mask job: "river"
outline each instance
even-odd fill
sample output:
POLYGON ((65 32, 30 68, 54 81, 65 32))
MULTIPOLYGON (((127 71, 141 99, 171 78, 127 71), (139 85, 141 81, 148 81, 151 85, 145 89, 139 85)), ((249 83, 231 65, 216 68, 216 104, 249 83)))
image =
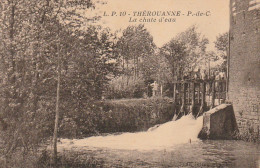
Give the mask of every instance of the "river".
POLYGON ((202 117, 200 117, 196 120, 190 115, 182 117, 180 120, 175 121, 171 121, 153 128, 146 132, 128 133, 123 133, 119 135, 98 136, 82 139, 62 139, 58 146, 60 150, 70 150, 83 152, 92 156, 98 160, 102 160, 103 164, 102 167, 150 167, 227 167, 256 168, 260 168, 260 144, 231 140, 207 140, 203 141, 196 138, 202 126, 202 117))

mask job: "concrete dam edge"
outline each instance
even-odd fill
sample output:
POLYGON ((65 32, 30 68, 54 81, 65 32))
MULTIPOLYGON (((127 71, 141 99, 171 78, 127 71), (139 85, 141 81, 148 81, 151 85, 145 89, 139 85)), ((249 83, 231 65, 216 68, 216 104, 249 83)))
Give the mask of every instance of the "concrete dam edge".
POLYGON ((236 121, 234 112, 233 107, 231 104, 222 104, 208 111, 203 114, 203 126, 198 136, 198 138, 203 139, 210 139, 214 140, 219 139, 235 139, 236 134, 238 131, 238 127, 236 121))

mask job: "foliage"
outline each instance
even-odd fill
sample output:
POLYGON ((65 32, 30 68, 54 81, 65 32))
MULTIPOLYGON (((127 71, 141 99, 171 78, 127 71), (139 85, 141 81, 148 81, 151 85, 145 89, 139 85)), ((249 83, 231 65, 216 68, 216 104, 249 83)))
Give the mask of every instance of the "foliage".
POLYGON ((98 135, 103 133, 130 132, 147 130, 150 127, 154 125, 163 123, 172 119, 173 115, 172 111, 174 106, 172 100, 168 98, 153 98, 149 99, 130 99, 110 100, 106 100, 93 102, 91 107, 80 112, 71 114, 62 121, 61 122, 60 133, 60 137, 69 138, 82 138, 93 135, 98 135))
POLYGON ((119 76, 113 79, 109 82, 109 85, 105 93, 105 98, 110 99, 130 98, 139 98, 143 97, 147 90, 147 85, 146 85, 144 80, 142 77, 134 78, 133 76, 129 77, 124 75, 120 76, 119 76))
POLYGON ((215 42, 214 43, 216 48, 220 53, 223 58, 226 59, 228 50, 229 48, 229 44, 228 42, 229 36, 228 32, 221 34, 218 36, 217 37, 215 42))
POLYGON ((139 24, 141 25, 135 26, 129 26, 124 30, 123 31, 123 35, 118 39, 117 44, 118 53, 120 60, 122 71, 125 75, 137 77, 143 74, 140 70, 144 68, 141 66, 145 59, 151 55, 153 55, 156 47, 153 41, 153 38, 148 31, 144 26, 144 25, 139 24))
POLYGON ((180 43, 185 44, 186 56, 185 60, 184 65, 181 65, 184 67, 184 71, 189 72, 194 71, 198 62, 200 60, 199 58, 204 55, 205 55, 206 50, 206 46, 209 42, 208 39, 201 35, 202 34, 198 32, 198 28, 194 25, 193 25, 185 31, 179 34, 176 38, 180 43))
POLYGON ((170 76, 174 76, 176 80, 182 78, 184 70, 184 66, 180 66, 180 65, 184 65, 185 59, 185 57, 187 54, 185 50, 186 49, 185 44, 174 39, 168 43, 163 46, 160 50, 160 54, 164 56, 166 59, 166 64, 169 68, 171 73, 170 76))
POLYGON ((110 82, 105 95, 106 98, 138 98, 143 97, 147 90, 147 86, 149 82, 157 76, 152 76, 158 68, 156 60, 159 60, 154 56, 156 47, 153 41, 153 38, 148 31, 142 24, 137 26, 129 26, 122 32, 122 36, 118 38, 115 48, 115 53, 119 68, 117 70, 117 77, 110 82))
POLYGON ((61 84, 60 89, 61 97, 59 107, 63 111, 61 120, 64 120, 73 113, 80 114, 92 100, 100 99, 104 89, 109 80, 108 75, 112 76, 116 70, 116 62, 110 62, 114 55, 113 51, 114 49, 113 35, 107 30, 95 27, 89 27, 87 31, 79 30, 85 18, 77 14, 73 8, 80 10, 86 9, 93 6, 90 0, 80 1, 86 5, 75 6, 77 3, 61 1, 27 1, 23 0, 19 1, 13 0, 7 1, 5 0, 0 2, 0 22, 2 26, 0 28, 0 35, 1 39, 0 44, 0 63, 1 73, 0 90, 1 96, 0 100, 1 108, 0 115, 1 123, 5 123, 4 129, 0 133, 1 148, 0 153, 8 162, 17 151, 23 151, 25 156, 30 150, 36 150, 38 146, 52 135, 54 123, 54 115, 56 99, 57 81, 57 72, 59 65, 61 70, 61 84))
POLYGON ((160 53, 167 59, 167 63, 171 71, 172 76, 174 76, 175 80, 183 79, 186 76, 191 73, 195 71, 202 56, 206 55, 206 45, 208 44, 208 40, 199 33, 198 34, 197 26, 193 25, 183 32, 179 34, 169 42, 167 43, 160 49, 160 53))
POLYGON ((172 111, 174 106, 172 100, 168 98, 152 98, 148 99, 132 99, 110 100, 102 101, 98 106, 102 107, 103 113, 101 116, 101 123, 98 124, 100 132, 127 132, 142 131, 146 130, 152 126, 166 122, 172 119, 173 115, 172 111))
POLYGON ((226 71, 227 65, 227 59, 229 48, 229 36, 228 32, 221 34, 218 36, 217 37, 215 43, 214 41, 215 45, 216 50, 217 48, 218 54, 223 60, 223 62, 220 68, 222 72, 223 71, 226 71))

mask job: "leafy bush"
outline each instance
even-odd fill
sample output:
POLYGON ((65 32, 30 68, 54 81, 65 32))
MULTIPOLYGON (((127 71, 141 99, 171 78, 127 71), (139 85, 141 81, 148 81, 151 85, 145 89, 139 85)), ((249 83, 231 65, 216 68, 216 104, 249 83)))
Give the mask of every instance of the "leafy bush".
POLYGON ((70 116, 70 119, 64 117, 61 122, 60 133, 61 137, 72 138, 80 138, 92 135, 96 135, 100 133, 125 132, 143 131, 156 124, 160 124, 168 121, 172 119, 173 115, 173 111, 174 105, 171 99, 167 98, 153 98, 149 99, 132 99, 110 100, 106 100, 93 103, 91 107, 84 111, 70 116))
POLYGON ((142 77, 134 78, 132 75, 131 77, 122 75, 116 78, 115 78, 111 81, 110 82, 106 94, 105 92, 105 97, 109 99, 132 98, 141 98, 147 91, 147 87, 143 78, 142 77))

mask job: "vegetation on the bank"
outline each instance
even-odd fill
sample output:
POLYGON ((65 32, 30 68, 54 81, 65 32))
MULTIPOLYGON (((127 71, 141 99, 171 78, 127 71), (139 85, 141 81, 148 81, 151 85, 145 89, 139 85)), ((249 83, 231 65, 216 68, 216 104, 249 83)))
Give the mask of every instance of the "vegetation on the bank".
POLYGON ((160 124, 168 121, 172 119, 173 115, 172 111, 174 105, 171 99, 167 98, 153 98, 149 99, 132 99, 110 100, 96 102, 92 107, 92 111, 87 111, 79 113, 71 113, 70 117, 66 117, 61 121, 60 130, 60 137, 69 138, 81 138, 85 137, 89 135, 98 135, 104 133, 126 132, 145 131, 150 127, 156 124, 160 124))
POLYGON ((246 141, 251 142, 259 143, 260 141, 259 135, 256 133, 258 132, 254 132, 254 129, 252 125, 248 123, 247 122, 247 127, 248 125, 247 129, 245 129, 239 132, 236 132, 234 136, 234 139, 246 141))

